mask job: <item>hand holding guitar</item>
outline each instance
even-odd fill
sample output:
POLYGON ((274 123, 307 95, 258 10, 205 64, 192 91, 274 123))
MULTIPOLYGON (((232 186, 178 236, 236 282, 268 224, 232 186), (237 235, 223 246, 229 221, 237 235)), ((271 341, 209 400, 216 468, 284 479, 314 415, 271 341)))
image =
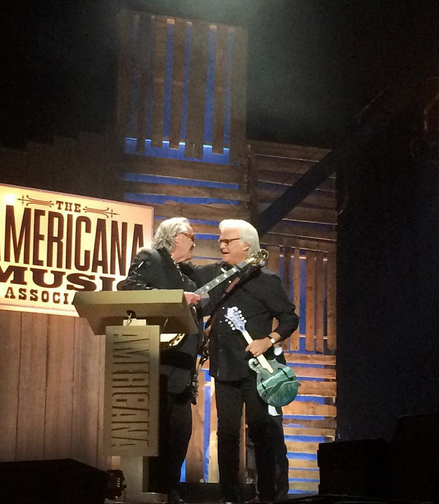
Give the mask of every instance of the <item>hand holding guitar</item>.
POLYGON ((268 337, 261 339, 254 340, 246 347, 246 351, 251 352, 254 357, 258 357, 263 354, 271 348, 273 344, 270 338, 276 338, 277 333, 271 333, 268 337))
POLYGON ((184 295, 189 306, 196 306, 200 300, 201 299, 200 295, 193 292, 184 292, 184 295))
MULTIPOLYGON (((293 371, 289 366, 281 364, 275 359, 267 360, 263 353, 271 347, 272 343, 268 337, 258 340, 253 340, 247 331, 245 325, 246 321, 238 307, 234 306, 227 309, 225 318, 230 326, 241 333, 249 345, 245 348, 255 356, 249 362, 249 366, 257 375, 257 391, 261 398, 269 405, 280 407, 287 405, 295 399, 298 393, 299 383, 296 376, 293 371)), ((278 333, 272 333, 273 336, 278 333)))

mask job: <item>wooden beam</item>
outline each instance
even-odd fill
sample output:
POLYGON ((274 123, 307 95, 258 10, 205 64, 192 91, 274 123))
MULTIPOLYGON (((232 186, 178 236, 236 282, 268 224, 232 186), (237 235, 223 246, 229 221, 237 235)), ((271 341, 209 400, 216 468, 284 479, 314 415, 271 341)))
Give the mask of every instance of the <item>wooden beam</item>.
POLYGON ((269 268, 276 273, 276 275, 280 276, 279 265, 280 267, 280 260, 279 247, 275 246, 269 246, 268 249, 269 256, 267 262, 269 268))
POLYGON ((277 235, 292 236, 301 238, 318 239, 316 240, 329 241, 335 243, 336 241, 337 235, 335 230, 331 231, 331 230, 320 229, 313 225, 299 224, 299 225, 284 223, 284 221, 280 222, 282 223, 276 225, 267 235, 277 235))
MULTIPOLYGON (((318 378, 322 378, 328 380, 336 380, 336 372, 335 368, 322 368, 302 367, 295 365, 294 368, 295 373, 297 377, 318 378)), ((289 361, 289 357, 287 354, 286 357, 287 362, 289 361)))
POLYGON ((288 221, 308 223, 329 224, 337 224, 337 213, 335 209, 324 209, 307 207, 299 205, 289 212, 283 221, 288 221))
POLYGON ((377 134, 390 126, 392 122, 398 117, 407 106, 407 104, 419 99, 419 90, 416 85, 419 81, 419 75, 414 74, 410 76, 405 83, 393 87, 384 92, 369 119, 359 126, 342 145, 329 153, 320 162, 316 164, 291 187, 259 215, 257 228, 261 235, 267 232, 334 172, 336 168, 341 169, 351 167, 354 162, 361 154, 363 149, 377 134))
POLYGON ((307 419, 284 418, 283 423, 285 427, 292 425, 298 425, 309 428, 316 428, 335 429, 336 425, 336 420, 332 417, 328 417, 321 420, 307 419))
POLYGON ((315 341, 315 294, 315 264, 316 258, 315 253, 311 251, 307 251, 306 256, 306 331, 305 346, 307 351, 314 351, 315 341))
POLYGON ((69 317, 52 315, 48 319, 47 360, 48 364, 47 369, 46 387, 47 387, 45 412, 44 457, 48 459, 55 459, 70 458, 73 442, 72 436, 73 402, 74 362, 74 353, 75 345, 74 330, 75 318, 69 317))
POLYGON ((288 144, 283 144, 270 142, 256 141, 250 141, 250 145, 251 151, 254 155, 264 157, 274 157, 307 161, 319 161, 325 157, 331 150, 325 148, 304 146, 288 144))
MULTIPOLYGON (((274 186, 278 185, 284 187, 290 187, 300 179, 301 175, 300 173, 285 171, 274 171, 262 170, 258 169, 257 174, 258 178, 258 182, 262 184, 270 184, 274 186)), ((335 188, 334 179, 329 178, 321 184, 315 189, 323 192, 326 191, 333 193, 336 193, 335 188)))
POLYGON ((328 348, 332 350, 336 349, 336 258, 335 254, 328 254, 327 271, 327 279, 326 283, 327 287, 327 328, 328 348))
POLYGON ((335 434, 335 429, 314 428, 294 427, 284 427, 284 431, 285 435, 296 436, 318 436, 333 437, 335 434))
POLYGON ((216 48, 215 67, 214 90, 213 132, 212 145, 212 152, 216 154, 222 154, 224 146, 225 120, 226 106, 227 76, 227 63, 228 43, 229 27, 219 24, 216 28, 216 48))
POLYGON ((183 112, 184 90, 184 74, 186 50, 186 35, 187 21, 182 19, 176 18, 174 28, 174 42, 172 80, 172 97, 171 112, 170 135, 170 149, 178 149, 181 138, 183 112))
POLYGON ((153 82, 152 115, 151 147, 162 147, 163 136, 164 116, 165 77, 166 71, 166 55, 167 33, 168 26, 166 17, 158 16, 154 16, 154 56, 152 78, 153 82))
POLYGON ((151 50, 153 44, 151 16, 141 11, 139 23, 139 52, 138 71, 137 94, 137 111, 136 116, 137 120, 136 131, 136 148, 137 152, 145 152, 145 141, 147 134, 148 94, 150 80, 151 66, 151 50))
POLYGON ((287 448, 288 452, 301 453, 316 453, 318 448, 319 443, 317 442, 290 441, 287 440, 285 444, 287 448))
POLYGON ((249 195, 238 190, 226 189, 218 189, 214 188, 180 185, 151 184, 147 183, 131 182, 128 181, 124 183, 127 191, 132 192, 157 195, 192 197, 214 198, 228 200, 234 200, 244 202, 249 202, 249 195))
MULTIPOLYGON (((336 417, 337 410, 335 405, 321 404, 317 402, 309 401, 294 401, 286 406, 282 408, 284 415, 294 415, 315 416, 319 416, 336 417)), ((300 387, 299 389, 299 395, 300 393, 300 387)))
POLYGON ((336 382, 308 381, 303 381, 298 392, 302 395, 312 396, 327 397, 336 398, 336 382))
POLYGON ((336 244, 328 241, 323 241, 325 242, 309 239, 299 238, 292 236, 276 235, 266 234, 261 242, 263 245, 267 245, 288 246, 302 250, 306 250, 336 253, 336 244))
MULTIPOLYGON (((302 203, 317 207, 329 209, 335 209, 336 205, 336 200, 333 194, 329 193, 329 196, 322 192, 318 192, 314 188, 313 191, 301 200, 302 203)), ((280 185, 278 188, 272 189, 266 189, 258 188, 257 191, 258 198, 261 203, 259 204, 259 208, 266 207, 273 204, 281 198, 288 192, 291 187, 283 189, 280 185)), ((271 230, 281 219, 276 219, 276 221, 270 229, 264 230, 259 230, 260 236, 271 230)), ((267 207, 271 209, 271 206, 267 207)))
POLYGON ((18 413, 17 422, 16 460, 39 460, 44 452, 44 441, 47 383, 47 348, 48 314, 22 313, 20 360, 20 381, 17 402, 18 413))
POLYGON ((290 297, 291 283, 291 247, 283 247, 283 270, 281 278, 282 278, 283 286, 288 297, 290 297))
MULTIPOLYGON (((300 252, 299 248, 294 248, 293 265, 293 302, 296 308, 296 314, 300 314, 300 256, 300 252)), ((296 352, 299 348, 300 339, 299 328, 290 336, 290 349, 296 352)))
POLYGON ((133 98, 131 91, 132 79, 132 69, 138 65, 130 55, 130 50, 129 48, 133 31, 132 27, 135 17, 132 13, 126 10, 122 10, 118 19, 119 42, 118 59, 118 67, 116 91, 117 95, 116 120, 118 140, 123 151, 126 136, 135 137, 135 130, 128 130, 130 112, 133 98))
POLYGON ((277 174, 287 174, 285 173, 302 175, 308 171, 313 166, 318 163, 318 161, 300 160, 284 158, 253 156, 258 172, 258 176, 261 172, 275 176, 277 174))
POLYGON ((316 351, 323 354, 324 348, 324 300, 323 292, 324 280, 324 257, 323 253, 319 252, 316 255, 316 281, 315 285, 316 309, 316 351))
POLYGON ((17 405, 19 397, 20 371, 21 323, 21 313, 16 311, 6 311, 0 310, 0 322, 2 329, 2 350, 0 353, 0 365, 2 386, 0 388, 0 402, 1 406, 0 425, 0 430, 2 434, 2 446, 1 461, 13 461, 17 459, 16 452, 18 410, 17 405))
POLYGON ((194 21, 192 25, 188 92, 185 155, 186 157, 197 158, 201 159, 203 155, 204 131, 205 103, 206 89, 207 65, 207 50, 209 26, 206 22, 194 21))
MULTIPOLYGON (((319 471, 318 469, 314 470, 305 470, 307 469, 300 470, 294 469, 290 469, 289 473, 289 477, 292 478, 297 478, 306 480, 307 479, 319 479, 319 471)), ((331 433, 333 434, 328 434, 328 439, 333 440, 334 440, 335 433, 331 433)), ((319 435, 318 433, 315 435, 319 435)), ((301 434, 296 434, 299 435, 301 434)))
POLYGON ((246 171, 244 166, 235 166, 231 167, 227 165, 187 161, 132 155, 124 155, 119 163, 120 171, 127 173, 135 173, 157 175, 184 179, 209 181, 229 183, 244 185, 246 180, 246 171))
POLYGON ((298 468, 311 469, 318 468, 318 464, 317 460, 306 460, 298 458, 294 458, 294 454, 290 454, 289 461, 289 465, 290 471, 294 471, 298 468))
POLYGON ((230 147, 229 158, 231 163, 246 163, 248 155, 247 150, 246 124, 247 110, 247 33, 245 29, 238 27, 233 27, 234 30, 230 60, 230 104, 229 108, 230 124, 230 147))
POLYGON ((171 201, 168 201, 164 204, 145 203, 144 205, 154 208, 154 214, 168 218, 182 216, 191 219, 207 220, 219 222, 224 219, 232 218, 248 220, 249 216, 248 209, 241 205, 201 204, 184 204, 171 201))
POLYGON ((331 355, 311 354, 291 354, 289 357, 288 362, 292 364, 292 365, 297 364, 307 364, 326 365, 330 365, 335 366, 336 362, 335 356, 331 355))
POLYGON ((75 326, 75 344, 74 367, 73 395, 72 434, 72 458, 100 468, 106 467, 107 461, 107 453, 104 447, 103 428, 102 420, 104 408, 105 352, 105 335, 95 336, 85 318, 74 318, 75 326))

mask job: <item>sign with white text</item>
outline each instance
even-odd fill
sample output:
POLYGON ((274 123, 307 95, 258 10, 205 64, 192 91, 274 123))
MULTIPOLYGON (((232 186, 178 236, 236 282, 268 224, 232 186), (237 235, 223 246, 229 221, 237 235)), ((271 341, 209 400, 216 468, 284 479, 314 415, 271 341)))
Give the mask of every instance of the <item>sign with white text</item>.
POLYGON ((77 315, 71 303, 76 291, 117 290, 126 276, 133 258, 141 247, 150 247, 153 227, 153 209, 144 206, 19 187, 0 185, 0 309, 77 315))

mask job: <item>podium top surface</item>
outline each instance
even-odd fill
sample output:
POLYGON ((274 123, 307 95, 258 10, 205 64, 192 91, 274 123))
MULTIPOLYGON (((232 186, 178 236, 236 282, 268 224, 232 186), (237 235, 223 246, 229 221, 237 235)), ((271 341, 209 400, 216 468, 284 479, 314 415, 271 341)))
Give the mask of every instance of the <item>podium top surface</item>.
POLYGON ((180 289, 166 290, 154 289, 154 290, 120 291, 103 291, 97 292, 81 291, 76 293, 73 300, 73 304, 78 312, 79 316, 87 319, 95 335, 105 334, 105 326, 123 325, 123 321, 131 317, 139 319, 146 319, 148 325, 160 325, 161 332, 172 333, 197 333, 197 328, 191 312, 184 295, 184 291, 180 289))

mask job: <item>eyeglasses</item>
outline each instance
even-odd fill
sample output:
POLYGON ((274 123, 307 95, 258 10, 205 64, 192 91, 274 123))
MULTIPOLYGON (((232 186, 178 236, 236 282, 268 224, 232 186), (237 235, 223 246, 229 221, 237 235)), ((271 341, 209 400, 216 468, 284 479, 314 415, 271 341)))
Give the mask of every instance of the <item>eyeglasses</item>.
POLYGON ((226 246, 229 246, 230 243, 236 240, 240 240, 242 238, 238 237, 237 238, 227 239, 220 239, 218 240, 220 245, 223 244, 226 246))
POLYGON ((190 234, 186 232, 182 232, 178 234, 182 234, 184 235, 190 239, 191 239, 193 243, 195 240, 195 236, 194 234, 190 234))

